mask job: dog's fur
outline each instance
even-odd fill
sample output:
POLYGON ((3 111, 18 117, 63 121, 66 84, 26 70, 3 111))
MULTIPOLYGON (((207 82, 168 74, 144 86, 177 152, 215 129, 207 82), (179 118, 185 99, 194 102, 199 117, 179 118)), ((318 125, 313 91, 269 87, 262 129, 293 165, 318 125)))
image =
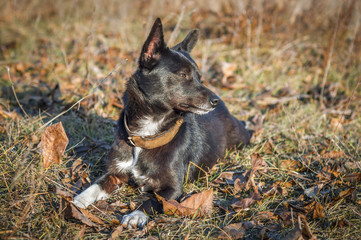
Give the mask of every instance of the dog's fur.
MULTIPOLYGON (((161 21, 157 18, 144 45, 139 60, 139 68, 129 80, 123 98, 125 106, 119 118, 115 141, 109 154, 106 174, 74 199, 73 204, 84 209, 97 200, 104 199, 122 183, 132 183, 145 191, 152 191, 167 199, 176 199, 181 196, 184 179, 190 162, 194 163, 204 169, 210 169, 216 162, 218 157, 222 157, 226 149, 249 143, 250 136, 244 125, 230 114, 222 101, 201 83, 201 74, 196 64, 189 54, 198 40, 198 30, 191 31, 183 41, 172 48, 168 48, 164 41, 161 21), (170 129, 181 116, 184 121, 175 137, 168 144, 152 149, 143 149, 132 145, 129 141, 124 119, 126 119, 129 131, 141 136, 150 136, 170 129)), ((144 212, 151 213, 151 207, 158 208, 156 201, 150 200, 144 203, 141 208, 123 217, 123 225, 143 227, 146 223, 148 218, 144 212)), ((191 165, 189 175, 193 179, 199 176, 199 169, 191 165)))

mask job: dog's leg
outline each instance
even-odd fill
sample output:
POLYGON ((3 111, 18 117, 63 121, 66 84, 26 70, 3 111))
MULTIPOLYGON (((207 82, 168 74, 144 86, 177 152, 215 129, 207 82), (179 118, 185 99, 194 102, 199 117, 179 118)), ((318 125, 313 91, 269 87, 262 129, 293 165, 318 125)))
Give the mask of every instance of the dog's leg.
POLYGON ((74 198, 73 203, 75 205, 80 208, 86 208, 93 203, 99 200, 103 200, 108 198, 111 192, 113 192, 119 184, 128 182, 128 177, 125 175, 106 174, 100 178, 93 184, 80 194, 74 198))

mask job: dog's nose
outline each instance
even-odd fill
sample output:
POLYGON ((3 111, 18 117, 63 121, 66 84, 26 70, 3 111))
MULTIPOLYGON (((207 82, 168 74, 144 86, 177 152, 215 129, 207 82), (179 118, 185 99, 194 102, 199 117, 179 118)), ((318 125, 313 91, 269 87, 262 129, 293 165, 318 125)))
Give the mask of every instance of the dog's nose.
POLYGON ((217 97, 212 97, 211 96, 210 101, 211 106, 215 108, 220 102, 220 99, 217 97))

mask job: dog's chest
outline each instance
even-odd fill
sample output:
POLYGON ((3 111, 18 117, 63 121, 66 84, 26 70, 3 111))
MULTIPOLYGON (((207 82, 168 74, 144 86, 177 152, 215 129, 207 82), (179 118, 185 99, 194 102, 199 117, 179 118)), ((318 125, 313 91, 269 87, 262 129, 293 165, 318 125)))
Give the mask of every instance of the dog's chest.
MULTIPOLYGON (((123 159, 117 163, 117 170, 121 172, 131 174, 131 176, 135 182, 140 185, 145 185, 152 184, 153 181, 147 175, 148 172, 146 168, 150 166, 144 163, 144 161, 148 161, 150 159, 142 159, 145 157, 144 152, 149 150, 138 147, 134 147, 132 151, 132 155, 125 159, 123 159)), ((159 132, 160 127, 164 120, 164 118, 157 120, 153 117, 149 116, 144 116, 137 121, 138 129, 134 130, 133 129, 133 133, 140 136, 150 136, 155 134, 159 132)))
POLYGON ((129 172, 133 173, 133 175, 138 176, 137 172, 137 170, 135 175, 134 173, 136 167, 139 160, 140 153, 142 152, 142 148, 136 147, 135 147, 132 152, 132 154, 128 159, 120 161, 117 162, 116 166, 119 172, 129 172))
POLYGON ((148 136, 153 135, 157 133, 160 127, 164 120, 164 118, 162 118, 159 120, 155 120, 155 118, 150 116, 145 116, 138 120, 139 129, 138 127, 138 129, 134 131, 134 133, 140 136, 148 136))

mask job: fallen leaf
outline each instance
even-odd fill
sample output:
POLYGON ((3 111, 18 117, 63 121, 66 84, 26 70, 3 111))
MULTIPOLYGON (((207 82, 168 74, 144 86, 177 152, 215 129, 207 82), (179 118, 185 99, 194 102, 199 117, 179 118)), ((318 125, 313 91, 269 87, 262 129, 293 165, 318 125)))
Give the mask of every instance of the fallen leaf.
POLYGON ((285 226, 289 226, 294 224, 297 223, 297 219, 299 215, 300 216, 304 218, 307 218, 302 214, 297 212, 285 211, 278 215, 283 221, 283 222, 285 226))
POLYGON ((47 127, 44 133, 42 134, 41 139, 41 144, 43 160, 44 168, 48 168, 52 162, 53 163, 59 164, 62 156, 63 155, 67 145, 69 141, 66 134, 62 124, 61 122, 60 122, 48 127, 47 127))
POLYGON ((317 202, 314 209, 313 216, 314 219, 320 218, 324 218, 325 216, 325 212, 324 214, 323 208, 321 204, 322 203, 317 202))
POLYGON ((247 186, 247 182, 249 182, 245 180, 247 179, 236 179, 234 183, 234 188, 237 192, 241 192, 245 190, 247 186))
POLYGON ((229 238, 233 239, 237 239, 244 238, 245 234, 245 231, 249 229, 254 228, 258 226, 258 222, 256 221, 253 221, 249 222, 243 222, 235 223, 228 225, 224 227, 222 232, 218 235, 218 239, 229 239, 229 238))
POLYGON ((216 183, 221 183, 234 184, 237 179, 238 179, 242 182, 246 180, 246 175, 250 173, 247 171, 243 172, 237 171, 233 172, 224 172, 220 173, 220 175, 213 181, 216 183))
POLYGON ((296 225, 294 229, 285 236, 282 240, 316 240, 317 238, 317 237, 313 235, 310 229, 305 217, 303 216, 299 216, 298 219, 298 225, 296 222, 296 225))
POLYGON ((236 203, 230 204, 232 205, 230 206, 239 211, 240 210, 249 208, 252 205, 261 199, 259 194, 257 193, 252 193, 249 198, 245 198, 239 201, 234 202, 236 203))
POLYGON ((162 201, 164 213, 168 215, 189 216, 195 216, 200 217, 206 215, 210 215, 213 207, 213 189, 210 189, 191 196, 184 201, 179 203, 175 200, 166 200, 157 194, 158 200, 162 201))
POLYGON ((267 211, 261 211, 260 213, 259 211, 253 219, 256 220, 264 220, 277 219, 277 218, 274 214, 273 212, 267 211))
POLYGON ((342 131, 344 130, 343 125, 345 123, 345 119, 341 117, 342 118, 331 118, 330 124, 330 128, 334 131, 342 131))
POLYGON ((343 227, 347 227, 351 225, 349 221, 345 219, 340 219, 342 220, 337 220, 335 224, 337 228, 338 227, 343 228, 343 227))
POLYGON ((300 95, 288 96, 278 98, 270 96, 265 97, 257 100, 257 105, 264 106, 274 106, 278 104, 281 104, 286 103, 292 101, 308 98, 309 98, 309 95, 305 94, 298 94, 300 95))
POLYGON ((121 234, 123 231, 123 227, 124 226, 120 225, 119 226, 115 228, 111 234, 110 238, 108 239, 112 240, 119 239, 121 234))
POLYGON ((342 180, 346 182, 356 182, 354 183, 361 181, 361 173, 350 173, 352 174, 348 174, 343 177, 342 180))
POLYGON ((93 222, 97 223, 98 224, 104 225, 105 224, 103 220, 102 220, 98 217, 90 212, 89 210, 85 209, 80 209, 80 210, 84 215, 85 216, 93 222))
POLYGON ((86 217, 83 213, 76 208, 73 204, 69 202, 64 198, 62 198, 62 206, 64 214, 65 219, 75 219, 80 220, 80 221, 88 226, 92 227, 96 227, 97 225, 86 217))
POLYGON ((84 237, 86 226, 87 225, 83 225, 81 228, 81 229, 76 236, 75 240, 76 239, 83 239, 84 237))
POLYGON ((234 63, 223 62, 222 65, 222 71, 223 75, 222 82, 223 85, 227 85, 228 79, 234 76, 234 73, 237 69, 237 65, 238 64, 234 63))
POLYGON ((344 152, 340 151, 331 151, 324 153, 321 157, 324 159, 334 159, 345 158, 349 158, 349 156, 347 156, 344 152))
POLYGON ((328 204, 328 207, 333 206, 339 201, 342 199, 352 195, 356 189, 354 188, 349 188, 343 191, 328 204))
POLYGON ((302 164, 298 161, 289 159, 287 160, 282 160, 280 166, 281 169, 283 169, 295 171, 300 171, 302 167, 302 164))
POLYGON ((309 198, 313 198, 317 196, 321 189, 323 188, 324 184, 319 184, 317 185, 304 190, 305 195, 309 197, 309 198))
POLYGON ((11 112, 4 111, 4 110, 0 108, 0 116, 4 117, 3 118, 15 120, 20 120, 22 118, 21 114, 18 113, 14 110, 11 112))
POLYGON ((251 154, 251 167, 253 171, 256 171, 260 169, 263 169, 264 173, 265 172, 267 171, 266 167, 268 167, 268 165, 258 153, 255 153, 251 154))
POLYGON ((55 193, 69 201, 71 201, 73 197, 73 194, 65 190, 62 190, 58 187, 55 188, 55 193))
POLYGON ((74 174, 80 169, 83 164, 83 163, 82 159, 79 158, 75 160, 72 165, 72 174, 74 174))

